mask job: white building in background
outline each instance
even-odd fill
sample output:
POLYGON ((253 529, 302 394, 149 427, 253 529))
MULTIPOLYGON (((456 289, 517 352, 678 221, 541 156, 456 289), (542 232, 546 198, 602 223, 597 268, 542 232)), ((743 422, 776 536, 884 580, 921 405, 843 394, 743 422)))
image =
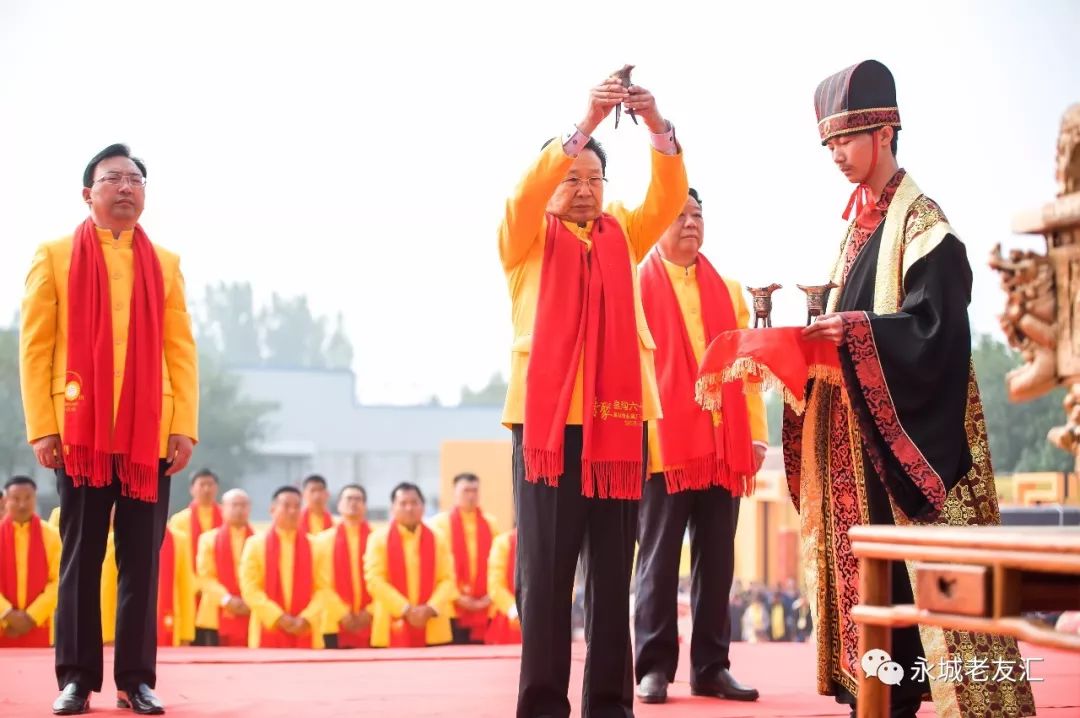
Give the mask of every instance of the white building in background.
POLYGON ((282 484, 297 484, 311 472, 325 476, 333 494, 344 484, 357 481, 367 489, 370 517, 380 519, 387 517, 390 490, 401 480, 416 483, 425 491, 429 512, 438 504, 440 445, 445 440, 509 440, 509 432, 500 423, 501 407, 363 406, 356 402, 354 374, 346 370, 290 370, 254 368, 233 370, 241 380, 241 392, 253 399, 274 402, 278 407, 267 415, 268 432, 263 444, 255 448, 263 461, 242 477, 242 485, 252 497, 254 519, 267 518, 270 494, 282 484))

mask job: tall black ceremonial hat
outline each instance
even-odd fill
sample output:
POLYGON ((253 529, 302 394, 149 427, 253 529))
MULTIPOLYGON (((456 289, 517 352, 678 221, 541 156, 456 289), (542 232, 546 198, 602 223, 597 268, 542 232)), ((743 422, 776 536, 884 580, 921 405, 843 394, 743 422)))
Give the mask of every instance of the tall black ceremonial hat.
POLYGON ((901 129, 894 77, 886 66, 875 60, 866 60, 828 77, 819 84, 815 92, 815 106, 822 145, 834 137, 871 130, 886 126, 901 129))

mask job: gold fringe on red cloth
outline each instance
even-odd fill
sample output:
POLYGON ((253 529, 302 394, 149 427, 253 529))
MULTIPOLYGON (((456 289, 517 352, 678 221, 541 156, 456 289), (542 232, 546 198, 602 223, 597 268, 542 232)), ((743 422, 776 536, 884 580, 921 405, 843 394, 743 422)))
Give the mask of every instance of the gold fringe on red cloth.
POLYGON ((780 328, 746 329, 724 332, 713 341, 703 358, 695 388, 695 399, 702 408, 712 411, 720 410, 722 399, 721 389, 724 383, 739 380, 744 381, 744 393, 776 390, 795 413, 801 415, 805 409, 805 388, 808 380, 812 379, 842 386, 842 374, 839 363, 839 356, 835 346, 824 341, 803 341, 801 327, 784 327, 780 328))

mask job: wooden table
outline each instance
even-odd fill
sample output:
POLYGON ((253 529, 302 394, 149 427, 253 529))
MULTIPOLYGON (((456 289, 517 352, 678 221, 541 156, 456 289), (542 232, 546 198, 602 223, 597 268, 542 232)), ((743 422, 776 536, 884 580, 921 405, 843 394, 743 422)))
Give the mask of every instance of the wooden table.
MULTIPOLYGON (((851 528, 852 551, 861 561, 861 603, 852 609, 852 616, 860 625, 859 657, 872 648, 891 651, 891 628, 919 624, 939 626, 945 628, 1008 635, 1035 644, 1080 651, 1080 637, 1037 626, 1021 617, 1022 612, 1080 610, 1080 527, 1023 527, 979 526, 975 527, 866 525, 851 528), (904 560, 915 561, 917 605, 891 605, 891 561, 904 560)), ((857 705, 859 718, 888 715, 889 686, 873 677, 861 675, 857 705)))

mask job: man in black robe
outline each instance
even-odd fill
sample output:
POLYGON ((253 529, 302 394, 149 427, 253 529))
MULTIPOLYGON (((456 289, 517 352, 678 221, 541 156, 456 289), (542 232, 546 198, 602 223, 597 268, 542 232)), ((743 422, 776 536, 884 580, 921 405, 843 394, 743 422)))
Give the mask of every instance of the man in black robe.
MULTIPOLYGON (((844 216, 854 215, 831 277, 841 287, 831 298, 828 314, 806 329, 805 337, 837 343, 844 380, 842 387, 818 380, 810 388, 805 414, 785 411, 784 446, 789 488, 800 517, 807 590, 817 631, 818 691, 854 708, 858 683, 858 632, 849 610, 859 602, 859 564, 852 552, 847 529, 859 524, 997 524, 999 514, 981 404, 973 370, 968 315, 972 276, 965 249, 936 203, 925 196, 896 161, 899 114, 893 76, 883 64, 870 59, 823 80, 814 96, 821 140, 837 166, 856 187, 844 216)), ((1034 705, 1028 681, 978 681, 966 670, 957 681, 937 675, 942 662, 1007 661, 1021 663, 1014 639, 921 626, 893 630, 891 657, 904 668, 905 678, 891 690, 892 716, 914 716, 924 696, 932 693, 938 715, 1034 715, 1034 705), (915 669, 924 660, 931 680, 915 669)), ((913 604, 913 579, 908 566, 893 564, 893 603, 913 604)))

